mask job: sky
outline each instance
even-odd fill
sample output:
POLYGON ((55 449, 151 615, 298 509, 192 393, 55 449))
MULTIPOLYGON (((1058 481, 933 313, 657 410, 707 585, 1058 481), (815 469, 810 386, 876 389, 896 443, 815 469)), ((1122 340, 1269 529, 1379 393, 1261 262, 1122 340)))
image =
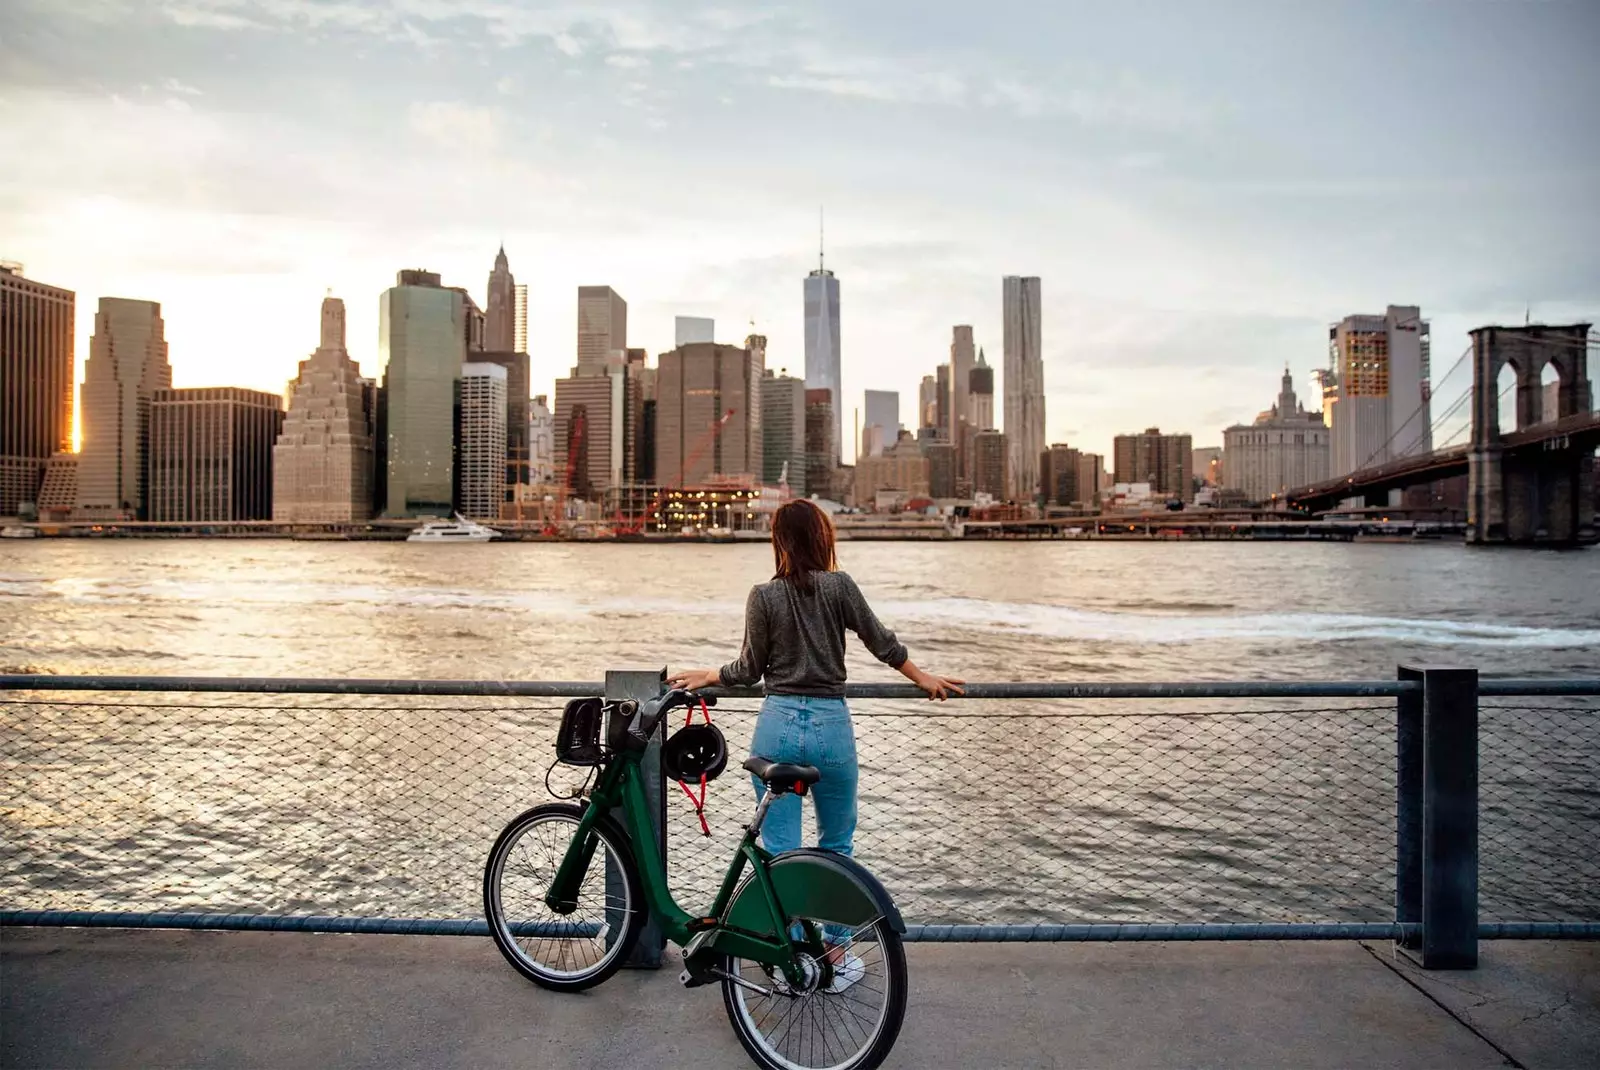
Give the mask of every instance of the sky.
MULTIPOLYGON (((576 287, 609 283, 629 302, 629 345, 671 349, 674 314, 715 317, 719 342, 766 334, 769 366, 803 372, 802 278, 818 263, 818 209, 826 209, 826 263, 840 278, 846 419, 866 388, 900 391, 902 421, 914 426, 918 382, 948 356, 952 325, 969 323, 1001 378, 1001 278, 1041 276, 1047 439, 1109 454, 1113 435, 1158 426, 1208 446, 1273 402, 1285 366, 1309 402, 1333 320, 1415 303, 1431 321, 1436 380, 1482 324, 1600 320, 1600 5, 1590 0, 1057 1, 817 0, 807 3, 443 0, 3 0, 0 12, 0 258, 22 262, 29 277, 77 291, 79 380, 101 295, 160 301, 176 386, 235 385, 280 391, 317 342, 319 301, 328 290, 347 302, 350 353, 376 376, 378 297, 402 267, 424 267, 484 298, 499 244, 530 293, 530 348, 536 394, 576 362, 576 287)), ((1437 413, 1466 387, 1465 366, 1435 387, 1437 413)))

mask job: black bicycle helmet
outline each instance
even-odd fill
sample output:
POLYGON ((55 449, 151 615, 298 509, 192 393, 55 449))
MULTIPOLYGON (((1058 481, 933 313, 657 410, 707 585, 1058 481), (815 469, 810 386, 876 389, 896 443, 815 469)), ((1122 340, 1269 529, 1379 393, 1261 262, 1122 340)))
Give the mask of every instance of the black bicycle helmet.
POLYGON ((661 754, 663 770, 669 778, 685 783, 709 781, 719 776, 726 766, 728 754, 725 738, 716 724, 689 724, 677 730, 663 745, 661 754))

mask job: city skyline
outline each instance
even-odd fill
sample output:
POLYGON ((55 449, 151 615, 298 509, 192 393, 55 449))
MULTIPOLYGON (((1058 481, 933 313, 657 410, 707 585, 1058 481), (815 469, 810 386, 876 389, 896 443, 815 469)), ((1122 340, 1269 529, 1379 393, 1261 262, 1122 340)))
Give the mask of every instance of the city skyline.
POLYGON ((1347 5, 1330 12, 1161 9, 1154 17, 1068 5, 971 30, 967 9, 934 2, 913 21, 840 5, 739 14, 694 4, 601 5, 580 15, 471 2, 436 10, 374 0, 325 5, 200 0, 155 8, 114 0, 88 7, 20 0, 0 44, 0 148, 15 165, 0 180, 0 256, 26 263, 29 277, 77 292, 77 384, 101 295, 161 302, 177 385, 277 389, 316 342, 303 311, 330 287, 350 305, 351 355, 377 377, 377 297, 400 266, 422 262, 478 295, 492 253, 503 242, 526 286, 535 394, 571 367, 574 287, 601 279, 630 297, 633 334, 656 355, 670 347, 672 315, 686 308, 767 334, 774 365, 803 367, 803 328, 793 282, 815 264, 816 204, 829 205, 829 267, 849 282, 840 422, 869 386, 913 392, 961 322, 1001 360, 992 279, 1021 269, 1044 277, 1046 439, 1106 452, 1115 433, 1150 424, 1190 428, 1201 442, 1251 413, 1262 379, 1323 366, 1327 325, 1352 312, 1406 302, 1429 310, 1440 365, 1449 365, 1479 323, 1593 319, 1600 300, 1600 243, 1586 198, 1600 167, 1583 115, 1600 79, 1584 50, 1594 12, 1582 4, 1472 5, 1470 18, 1447 18, 1441 5, 1347 5), (681 171, 691 146, 734 137, 764 164, 759 183, 737 166, 702 175, 690 188, 651 177, 681 171), (1363 80, 1328 92, 1330 61, 1361 54, 1363 80), (1507 40, 1527 52, 1496 64, 1507 40), (953 155, 976 161, 969 169, 937 165, 953 155), (1382 152, 1339 151, 1372 140, 1382 152))

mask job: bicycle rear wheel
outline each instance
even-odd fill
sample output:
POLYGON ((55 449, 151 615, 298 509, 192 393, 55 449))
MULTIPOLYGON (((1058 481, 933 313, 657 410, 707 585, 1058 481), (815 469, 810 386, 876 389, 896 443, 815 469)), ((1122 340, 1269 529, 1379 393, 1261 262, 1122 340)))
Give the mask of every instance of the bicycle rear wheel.
POLYGON ((872 1070, 880 1065, 893 1047, 903 1020, 907 998, 907 971, 901 936, 881 917, 834 941, 830 955, 813 954, 823 922, 799 919, 813 950, 800 953, 806 981, 799 987, 788 984, 781 971, 729 956, 724 957, 722 989, 728 1017, 745 1050, 758 1065, 771 1070, 872 1070))
POLYGON ((500 834, 487 860, 484 878, 484 906, 490 932, 499 950, 512 966, 535 983, 554 990, 577 991, 603 982, 619 968, 635 942, 645 919, 640 877, 627 839, 610 819, 595 823, 592 834, 598 842, 576 893, 577 908, 569 914, 556 913, 544 901, 585 810, 577 805, 551 803, 532 808, 511 821, 500 834))

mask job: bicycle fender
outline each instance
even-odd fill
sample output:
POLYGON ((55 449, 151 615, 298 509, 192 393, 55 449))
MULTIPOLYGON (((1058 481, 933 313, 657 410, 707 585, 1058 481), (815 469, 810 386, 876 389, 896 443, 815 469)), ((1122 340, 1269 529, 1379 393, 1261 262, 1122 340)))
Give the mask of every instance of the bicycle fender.
MULTIPOLYGON (((857 928, 882 917, 896 932, 905 933, 905 924, 888 891, 873 875, 851 857, 816 848, 802 848, 777 855, 767 868, 780 902, 788 914, 857 928)), ((723 925, 757 933, 770 934, 773 928, 772 916, 757 880, 747 880, 723 917, 723 925)))

